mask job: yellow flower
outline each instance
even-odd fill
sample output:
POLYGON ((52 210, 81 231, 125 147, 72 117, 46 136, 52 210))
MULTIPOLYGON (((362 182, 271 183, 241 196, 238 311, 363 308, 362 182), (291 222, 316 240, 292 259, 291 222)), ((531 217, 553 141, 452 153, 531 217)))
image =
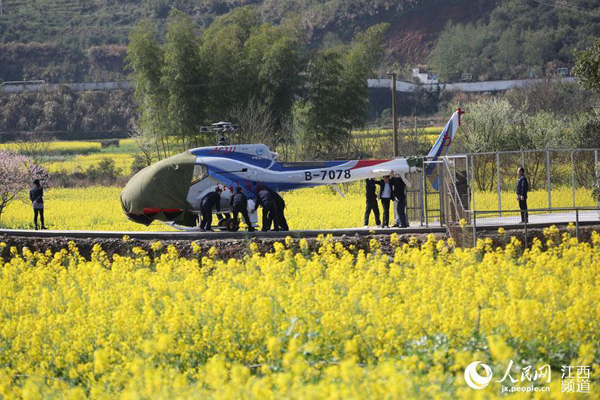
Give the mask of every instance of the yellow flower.
POLYGON ((201 254, 201 252, 202 250, 200 245, 195 241, 191 243, 192 252, 197 255, 201 254))
MULTIPOLYGON (((261 255, 255 242, 250 247, 254 252, 226 260, 218 258, 214 246, 207 257, 182 258, 173 245, 152 258, 139 246, 109 259, 99 246, 94 246, 88 260, 73 243, 60 251, 15 250, 0 264, 0 338, 4 363, 0 369, 0 397, 43 398, 47 397, 142 398, 242 398, 333 397, 364 398, 388 396, 395 398, 471 398, 474 392, 461 378, 467 365, 477 360, 494 367, 494 375, 514 360, 516 379, 526 363, 561 365, 591 365, 589 398, 598 398, 597 345, 600 341, 597 313, 600 248, 567 236, 553 238, 554 246, 548 250, 539 240, 523 252, 514 238, 504 248, 492 249, 489 240, 479 240, 477 248, 455 248, 452 240, 442 241, 432 235, 420 246, 415 238, 410 244, 396 247, 391 255, 380 250, 380 243, 371 240, 372 250, 346 248, 339 240, 323 237, 312 252, 304 238, 299 243, 300 251, 279 243, 274 250, 261 255)), ((495 382, 483 396, 493 396, 500 388, 495 382)), ((550 390, 560 391, 560 382, 550 390)), ((191 249, 201 248, 195 241, 191 249)))
POLYGON ((286 236, 285 240, 285 244, 287 248, 291 248, 293 244, 293 240, 290 236, 286 236))
POLYGON ((151 249, 155 252, 159 252, 163 247, 162 243, 160 241, 156 241, 151 244, 151 249))
POLYGON ((390 244, 393 246, 398 246, 400 242, 398 235, 395 233, 393 233, 390 237, 390 244))

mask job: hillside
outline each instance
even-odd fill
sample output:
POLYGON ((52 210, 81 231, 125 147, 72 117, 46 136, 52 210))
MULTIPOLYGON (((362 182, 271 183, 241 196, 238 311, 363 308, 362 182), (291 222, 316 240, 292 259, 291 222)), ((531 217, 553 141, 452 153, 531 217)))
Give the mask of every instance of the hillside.
POLYGON ((567 3, 550 0, 373 0, 277 1, 271 0, 229 1, 217 0, 3 0, 0 18, 0 80, 45 79, 50 81, 113 80, 126 79, 123 60, 129 34, 136 23, 145 18, 153 19, 163 34, 168 12, 174 8, 184 11, 202 32, 218 17, 242 5, 253 5, 262 21, 278 23, 291 18, 298 19, 305 32, 309 47, 347 43, 356 32, 380 22, 391 23, 384 44, 386 59, 379 70, 382 74, 389 68, 404 69, 404 78, 409 78, 410 68, 417 65, 427 66, 447 81, 459 79, 462 72, 472 73, 476 79, 503 79, 545 75, 559 67, 572 67, 572 50, 589 45, 593 37, 600 36, 600 0, 572 0, 567 3))

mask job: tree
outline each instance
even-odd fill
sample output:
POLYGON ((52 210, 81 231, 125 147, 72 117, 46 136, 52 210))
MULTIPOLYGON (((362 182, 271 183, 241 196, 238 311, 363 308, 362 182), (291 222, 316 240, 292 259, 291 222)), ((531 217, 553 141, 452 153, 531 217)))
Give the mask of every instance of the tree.
POLYGON ((373 74, 374 66, 380 61, 383 54, 381 47, 384 35, 388 28, 388 24, 379 24, 357 34, 350 46, 339 46, 318 51, 309 63, 306 72, 306 85, 307 95, 302 104, 294 107, 295 126, 299 129, 301 141, 304 145, 304 152, 323 158, 345 156, 349 148, 352 127, 363 125, 367 117, 368 103, 367 78, 373 74))
POLYGON ((164 49, 164 63, 161 83, 168 93, 168 123, 170 134, 178 138, 182 150, 198 145, 198 135, 200 128, 206 119, 205 113, 207 92, 206 88, 207 78, 206 68, 200 55, 198 42, 194 34, 194 27, 191 21, 182 11, 172 10, 169 14, 167 26, 166 43, 164 49))
POLYGON ((593 45, 587 49, 575 52, 576 58, 576 63, 573 71, 576 76, 579 77, 581 84, 585 89, 594 91, 600 93, 600 39, 597 39, 593 45))
POLYGON ((301 71, 303 67, 302 52, 305 40, 300 24, 294 18, 279 25, 260 24, 255 7, 241 7, 215 21, 202 35, 201 54, 209 65, 210 89, 210 102, 207 112, 211 119, 219 120, 235 111, 237 113, 250 102, 258 101, 263 113, 272 116, 277 131, 282 125, 283 119, 291 112, 294 96, 300 93, 301 83, 301 71))
POLYGON ((27 157, 9 152, 5 151, 0 151, 0 216, 7 206, 16 199, 20 198, 27 190, 31 186, 34 179, 39 179, 45 185, 49 177, 48 172, 42 167, 30 161, 27 157))
POLYGON ((246 104, 236 107, 229 112, 230 119, 237 122, 241 130, 227 135, 229 139, 232 143, 261 143, 267 145, 272 149, 277 147, 282 139, 278 134, 275 124, 276 119, 273 117, 268 108, 262 106, 260 101, 256 98, 252 98, 246 104))
MULTIPOLYGON (((597 148, 600 142, 600 106, 594 109, 580 113, 573 118, 569 127, 566 133, 566 147, 580 149, 592 149, 597 148)), ((574 160, 574 170, 577 181, 581 186, 588 186, 593 182, 592 177, 597 177, 597 171, 598 165, 596 165, 593 155, 591 151, 578 152, 574 160)))
MULTIPOLYGON (((462 126, 462 134, 457 137, 461 150, 467 153, 482 153, 527 148, 527 139, 523 134, 522 114, 512 107, 507 100, 484 99, 468 106, 462 126)), ((495 178, 496 158, 492 155, 481 155, 474 158, 473 166, 474 178, 479 190, 490 190, 494 188, 495 178)))
POLYGON ((292 106, 295 94, 299 92, 301 80, 300 75, 301 64, 299 43, 295 38, 281 34, 275 41, 265 48, 260 65, 258 76, 261 85, 260 92, 265 106, 274 117, 276 127, 279 127, 283 118, 290 113, 292 106))
POLYGON ((134 97, 138 105, 139 117, 139 126, 142 132, 152 138, 158 159, 168 157, 171 151, 168 141, 167 119, 167 109, 168 99, 166 91, 162 83, 162 79, 164 60, 164 54, 156 38, 156 28, 150 20, 143 20, 133 30, 130 36, 130 43, 127 49, 127 61, 129 66, 133 71, 136 86, 134 97))
POLYGON ((345 112, 341 106, 345 101, 349 101, 353 99, 342 99, 341 74, 343 67, 340 53, 334 49, 329 49, 317 53, 309 63, 306 74, 307 97, 303 100, 304 105, 295 108, 297 118, 304 146, 304 152, 311 154, 319 158, 325 158, 333 155, 341 150, 343 145, 349 141, 351 125, 345 118, 345 112))
POLYGON ((518 27, 510 27, 501 33, 499 38, 496 44, 495 51, 492 58, 496 65, 497 73, 501 76, 511 77, 515 71, 514 69, 522 63, 522 55, 520 49, 520 33, 518 27))
POLYGON ((209 76, 210 102, 207 108, 208 117, 212 120, 221 120, 231 109, 240 107, 259 92, 258 72, 262 61, 262 51, 255 56, 249 55, 249 50, 257 46, 251 46, 249 39, 259 28, 259 22, 255 7, 247 6, 238 8, 214 21, 203 34, 201 40, 201 57, 208 62, 209 76))
POLYGON ((432 67, 439 75, 440 79, 447 81, 459 79, 464 71, 476 74, 480 72, 479 62, 478 58, 482 52, 486 41, 486 33, 485 29, 470 24, 464 25, 459 24, 455 25, 448 23, 440 35, 430 55, 430 63, 432 67))
POLYGON ((600 141, 600 108, 596 108, 589 111, 582 112, 574 117, 569 130, 567 131, 566 144, 569 148, 590 149, 598 148, 600 141))
POLYGON ((367 79, 372 77, 374 68, 381 60, 384 54, 382 46, 384 36, 390 26, 386 22, 372 26, 363 32, 359 32, 355 37, 344 58, 344 67, 342 72, 341 93, 341 97, 344 101, 340 105, 344 114, 343 119, 353 126, 362 126, 366 121, 369 102, 367 79))

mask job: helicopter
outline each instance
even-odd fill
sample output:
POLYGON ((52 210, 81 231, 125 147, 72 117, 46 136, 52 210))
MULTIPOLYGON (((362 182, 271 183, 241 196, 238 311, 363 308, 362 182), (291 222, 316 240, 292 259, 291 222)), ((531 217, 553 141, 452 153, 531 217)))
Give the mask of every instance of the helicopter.
MULTIPOLYGON (((324 185, 332 185, 388 175, 398 175, 406 181, 406 173, 422 171, 424 157, 383 159, 287 162, 279 161, 278 155, 263 144, 229 144, 224 133, 237 130, 239 126, 223 121, 205 129, 221 133, 218 145, 191 149, 148 166, 133 176, 122 191, 120 198, 124 214, 132 221, 148 226, 157 219, 181 230, 193 230, 197 226, 202 198, 219 187, 222 191, 219 213, 228 213, 230 209, 229 200, 239 186, 249 200, 248 208, 253 225, 257 220, 254 202, 260 189, 265 187, 275 192, 282 192, 324 185)), ((446 155, 461 121, 461 116, 464 112, 459 108, 450 118, 426 157, 430 161, 446 155)), ((233 231, 238 229, 237 221, 232 218, 222 218, 216 227, 233 231)), ((425 172, 428 176, 433 174, 433 166, 429 165, 425 172)))

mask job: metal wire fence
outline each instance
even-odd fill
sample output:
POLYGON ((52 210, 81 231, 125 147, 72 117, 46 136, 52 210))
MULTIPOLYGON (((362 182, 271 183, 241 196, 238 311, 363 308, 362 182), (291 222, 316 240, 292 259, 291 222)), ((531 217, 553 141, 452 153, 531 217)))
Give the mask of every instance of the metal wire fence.
POLYGON ((466 156, 469 169, 469 186, 472 197, 471 211, 503 211, 517 206, 516 195, 517 167, 524 166, 530 187, 529 207, 553 209, 568 207, 591 207, 596 205, 591 195, 592 184, 598 176, 599 149, 580 149, 552 150, 521 151, 471 154, 466 156))
POLYGON ((464 237, 465 226, 472 230, 472 242, 476 239, 478 230, 502 227, 516 229, 573 223, 578 227, 580 223, 600 223, 597 204, 592 195, 592 185, 599 176, 599 149, 567 149, 556 150, 514 151, 447 156, 437 160, 425 160, 421 172, 408 175, 411 185, 408 198, 409 219, 424 226, 446 226, 451 233, 459 230, 464 237), (525 169, 530 187, 528 198, 528 219, 521 214, 516 194, 517 170, 522 165, 525 169), (521 224, 522 218, 528 222, 521 224))

